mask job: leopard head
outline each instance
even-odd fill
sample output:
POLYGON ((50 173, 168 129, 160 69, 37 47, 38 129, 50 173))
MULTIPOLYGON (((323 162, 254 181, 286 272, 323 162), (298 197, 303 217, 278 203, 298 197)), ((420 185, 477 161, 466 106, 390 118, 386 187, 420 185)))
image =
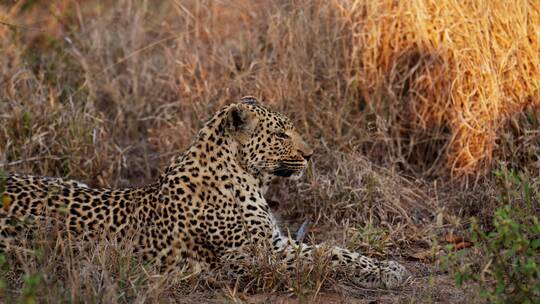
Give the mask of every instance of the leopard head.
POLYGON ((244 97, 237 103, 230 105, 227 110, 228 117, 227 122, 229 132, 239 145, 239 162, 248 172, 254 175, 269 175, 285 177, 300 176, 306 168, 313 151, 298 132, 289 118, 282 114, 271 110, 265 107, 252 96, 244 97))

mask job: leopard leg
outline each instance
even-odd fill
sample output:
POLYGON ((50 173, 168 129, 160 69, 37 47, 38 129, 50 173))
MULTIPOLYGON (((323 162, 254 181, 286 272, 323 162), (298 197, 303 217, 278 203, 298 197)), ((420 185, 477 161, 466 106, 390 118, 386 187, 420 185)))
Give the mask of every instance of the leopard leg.
MULTIPOLYGON (((328 251, 330 257, 333 270, 337 272, 342 272, 355 284, 363 287, 374 288, 394 288, 403 284, 410 275, 407 269, 395 261, 381 261, 338 247, 330 247, 328 251)), ((274 250, 284 254, 284 259, 290 268, 294 268, 295 260, 299 258, 313 260, 313 253, 317 250, 323 250, 322 245, 313 246, 309 246, 305 244, 300 244, 289 238, 281 236, 274 239, 274 250)))
POLYGON ((19 247, 20 232, 25 227, 20 220, 14 217, 8 216, 0 213, 0 252, 5 252, 11 248, 19 247))

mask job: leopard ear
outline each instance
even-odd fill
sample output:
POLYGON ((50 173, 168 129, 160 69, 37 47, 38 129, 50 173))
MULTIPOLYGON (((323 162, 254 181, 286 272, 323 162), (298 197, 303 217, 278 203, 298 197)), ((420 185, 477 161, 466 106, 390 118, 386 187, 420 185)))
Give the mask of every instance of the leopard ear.
POLYGON ((233 133, 240 132, 250 134, 255 128, 258 122, 258 119, 256 113, 250 109, 247 105, 242 102, 240 103, 234 104, 229 107, 226 120, 227 129, 233 133))
POLYGON ((254 97, 252 96, 245 96, 240 99, 241 103, 252 105, 260 105, 259 101, 254 97))

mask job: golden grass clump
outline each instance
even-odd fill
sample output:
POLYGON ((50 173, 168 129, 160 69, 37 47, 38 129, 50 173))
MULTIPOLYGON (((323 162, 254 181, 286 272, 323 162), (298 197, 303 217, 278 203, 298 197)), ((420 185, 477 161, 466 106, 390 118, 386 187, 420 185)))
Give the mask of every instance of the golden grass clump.
POLYGON ((403 141, 399 144, 406 157, 422 157, 427 155, 415 154, 414 146, 422 146, 422 141, 429 140, 438 155, 430 157, 444 162, 435 163, 439 170, 450 169, 453 177, 485 171, 491 163, 497 135, 504 120, 529 105, 540 105, 540 4, 536 1, 462 1, 452 0, 442 1, 418 0, 414 1, 354 1, 336 2, 353 33, 354 48, 351 59, 358 69, 354 79, 357 83, 365 101, 379 113, 385 115, 392 115, 396 138, 403 137, 403 141))

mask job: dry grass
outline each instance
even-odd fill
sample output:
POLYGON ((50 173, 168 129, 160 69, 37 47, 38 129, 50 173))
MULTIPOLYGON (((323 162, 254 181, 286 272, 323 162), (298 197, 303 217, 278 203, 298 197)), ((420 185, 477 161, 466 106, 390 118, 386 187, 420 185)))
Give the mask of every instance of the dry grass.
POLYGON ((73 303, 152 303, 160 301, 181 302, 183 295, 190 294, 190 301, 202 301, 212 298, 212 289, 199 287, 206 282, 203 278, 184 272, 180 269, 166 274, 161 273, 135 255, 132 240, 125 240, 119 243, 105 240, 97 242, 90 242, 74 237, 66 237, 66 233, 61 225, 50 223, 41 226, 38 231, 29 232, 29 241, 20 245, 31 250, 13 250, 2 264, 2 283, 7 284, 2 287, 2 300, 7 303, 13 302, 33 303, 37 300, 46 303, 68 302, 73 303))
POLYGON ((390 128, 393 153, 401 158, 404 163, 420 163, 426 172, 439 175, 448 169, 453 177, 482 173, 492 167, 493 153, 502 122, 510 116, 521 111, 528 106, 540 106, 540 5, 534 1, 519 1, 510 5, 504 1, 479 2, 475 1, 416 1, 408 2, 378 1, 354 1, 343 5, 342 12, 353 32, 354 49, 350 59, 356 66, 351 66, 354 73, 349 81, 356 82, 362 98, 375 113, 385 116, 390 128))
MULTIPOLYGON (((442 236, 452 231, 459 234, 469 215, 479 215, 487 224, 497 201, 499 182, 488 173, 502 164, 525 172, 536 188, 539 182, 538 136, 540 72, 540 6, 534 1, 520 1, 511 5, 504 1, 345 1, 160 1, 25 1, 2 2, 0 13, 0 170, 80 179, 92 185, 109 186, 139 185, 152 181, 171 157, 182 151, 205 119, 221 106, 245 94, 257 95, 271 107, 289 115, 316 150, 312 168, 300 183, 278 182, 268 199, 278 202, 277 210, 293 231, 306 217, 314 222, 308 239, 340 244, 373 256, 407 259, 419 251, 437 250, 442 236)), ((348 301, 417 302, 461 302, 465 295, 453 287, 452 279, 429 260, 406 262, 418 278, 411 286, 395 292, 360 290, 325 276, 324 263, 292 279, 271 271, 280 265, 260 263, 254 283, 241 286, 229 281, 214 282, 203 275, 180 281, 186 274, 159 275, 130 254, 129 244, 90 243, 67 244, 58 233, 40 233, 30 245, 47 254, 8 256, 7 299, 40 297, 49 302, 154 302, 161 298, 185 302, 297 301, 348 301), (33 284, 32 276, 42 278, 33 284)))

